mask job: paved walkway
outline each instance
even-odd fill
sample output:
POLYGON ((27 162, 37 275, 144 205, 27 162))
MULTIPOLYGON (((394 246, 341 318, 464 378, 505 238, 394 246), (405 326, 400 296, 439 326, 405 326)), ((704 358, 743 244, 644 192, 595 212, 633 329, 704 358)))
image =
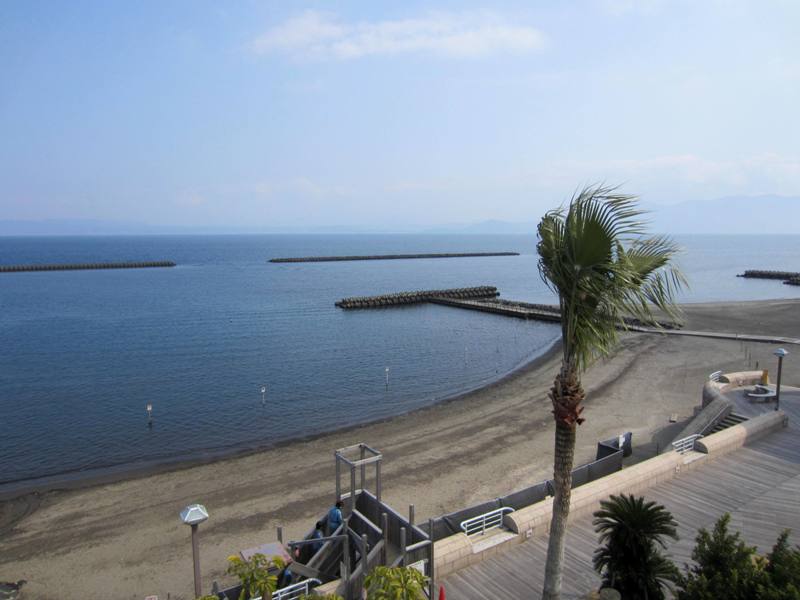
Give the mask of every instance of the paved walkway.
MULTIPOLYGON (((547 307, 538 307, 512 301, 502 303, 495 300, 476 299, 437 298, 430 301, 437 304, 509 316, 517 318, 538 320, 550 322, 560 322, 560 314, 557 306, 547 307)), ((760 335, 723 332, 716 332, 676 329, 658 329, 650 327, 628 325, 627 330, 641 333, 710 338, 793 345, 800 345, 800 339, 791 337, 760 335)))
MULTIPOLYGON (((800 543, 800 392, 790 391, 782 395, 781 407, 789 416, 790 422, 787 428, 647 491, 645 497, 665 505, 678 521, 680 540, 671 544, 667 551, 679 566, 689 561, 698 527, 710 528, 725 511, 732 514, 732 528, 741 532, 747 544, 757 545, 762 553, 768 551, 783 528, 793 529, 792 543, 800 543)), ((547 544, 547 537, 533 539, 475 565, 448 576, 443 582, 449 599, 538 599, 541 593, 547 544)), ((598 542, 589 516, 572 522, 567 533, 562 597, 577 599, 599 586, 600 580, 593 570, 591 559, 598 542)), ((751 405, 750 413, 773 409, 772 405, 751 405)))

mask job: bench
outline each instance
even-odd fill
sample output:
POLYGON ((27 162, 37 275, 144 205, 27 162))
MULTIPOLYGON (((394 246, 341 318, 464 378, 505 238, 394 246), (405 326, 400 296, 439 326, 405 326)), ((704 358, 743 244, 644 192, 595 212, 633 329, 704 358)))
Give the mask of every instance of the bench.
POLYGON ((749 398, 754 399, 761 401, 768 401, 776 397, 777 393, 774 385, 768 385, 756 384, 753 392, 748 392, 747 395, 749 398))

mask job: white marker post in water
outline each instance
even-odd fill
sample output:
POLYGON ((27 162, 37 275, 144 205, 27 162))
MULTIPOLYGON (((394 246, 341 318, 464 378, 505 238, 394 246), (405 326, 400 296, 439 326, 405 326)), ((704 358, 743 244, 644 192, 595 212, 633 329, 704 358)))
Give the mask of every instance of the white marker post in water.
POLYGON ((389 383, 389 374, 390 370, 388 366, 385 369, 385 384, 387 389, 388 389, 389 383))
POLYGON ((267 389, 265 385, 261 387, 262 402, 262 406, 265 405, 265 398, 267 389))

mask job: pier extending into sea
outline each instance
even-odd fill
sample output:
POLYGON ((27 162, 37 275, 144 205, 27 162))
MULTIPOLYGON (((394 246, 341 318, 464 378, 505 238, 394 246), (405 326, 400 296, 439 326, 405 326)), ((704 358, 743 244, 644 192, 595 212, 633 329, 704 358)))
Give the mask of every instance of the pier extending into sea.
MULTIPOLYGON (((556 323, 561 321, 560 309, 557 305, 539 304, 500 299, 496 286, 478 286, 476 287, 418 291, 372 296, 345 298, 335 303, 337 307, 348 309, 382 308, 426 302, 459 308, 508 316, 528 320, 535 320, 556 323)), ((793 337, 726 332, 714 332, 682 329, 679 323, 664 321, 646 323, 631 317, 625 317, 619 325, 620 329, 641 333, 678 335, 685 336, 785 344, 800 345, 800 339, 793 337)))
POLYGON ((5 265, 0 265, 0 273, 43 271, 88 270, 105 269, 126 269, 149 268, 176 267, 176 263, 172 261, 140 261, 136 262, 93 263, 50 264, 5 265))

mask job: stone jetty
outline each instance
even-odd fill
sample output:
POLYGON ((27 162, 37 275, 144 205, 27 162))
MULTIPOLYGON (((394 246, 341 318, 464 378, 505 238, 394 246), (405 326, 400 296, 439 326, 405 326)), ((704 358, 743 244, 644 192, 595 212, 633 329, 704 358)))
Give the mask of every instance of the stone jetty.
POLYGON ((777 271, 769 270, 747 270, 742 274, 736 276, 738 277, 751 278, 770 279, 783 280, 785 281, 794 278, 800 278, 800 272, 777 271))
POLYGON ((340 308, 347 309, 374 308, 421 303, 440 298, 467 299, 494 298, 499 294, 495 286, 477 286, 477 287, 431 290, 420 290, 373 296, 353 297, 345 298, 336 302, 335 305, 340 308))
POLYGON ((170 261, 145 261, 141 262, 94 263, 52 264, 5 265, 0 265, 0 273, 40 271, 88 270, 101 269, 125 269, 148 268, 175 267, 177 263, 170 261))
POLYGON ((784 281, 783 283, 787 285, 800 286, 800 276, 793 276, 784 281))
POLYGON ((417 254, 401 254, 334 256, 301 257, 273 258, 268 261, 273 263, 327 262, 348 261, 381 260, 416 259, 444 258, 477 257, 518 256, 519 252, 474 252, 472 253, 439 253, 417 254))

